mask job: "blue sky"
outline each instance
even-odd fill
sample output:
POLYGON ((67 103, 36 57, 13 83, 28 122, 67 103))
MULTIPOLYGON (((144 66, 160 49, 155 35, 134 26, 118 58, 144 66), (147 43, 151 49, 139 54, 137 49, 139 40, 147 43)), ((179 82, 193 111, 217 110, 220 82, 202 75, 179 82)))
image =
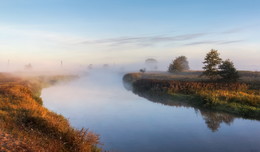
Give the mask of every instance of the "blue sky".
POLYGON ((187 56, 193 69, 200 69, 205 55, 212 48, 219 50, 222 58, 230 58, 239 69, 260 70, 260 8, 260 1, 256 0, 211 0, 139 0, 67 0, 0 0, 0 64, 4 64, 8 58, 15 64, 25 64, 29 62, 40 64, 54 64, 61 60, 70 64, 79 64, 86 65, 91 63, 96 64, 111 63, 132 63, 143 62, 146 58, 151 57, 155 58, 166 66, 175 57, 181 55, 187 56))

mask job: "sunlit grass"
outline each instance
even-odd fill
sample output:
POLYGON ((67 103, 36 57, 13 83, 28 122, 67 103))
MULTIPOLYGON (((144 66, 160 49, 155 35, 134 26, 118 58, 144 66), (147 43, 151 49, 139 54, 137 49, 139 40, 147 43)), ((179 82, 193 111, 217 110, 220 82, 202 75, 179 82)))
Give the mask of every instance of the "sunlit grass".
POLYGON ((233 83, 227 83, 219 81, 212 82, 204 78, 200 78, 199 73, 201 73, 197 71, 195 72, 186 72, 171 74, 163 72, 164 73, 139 73, 129 74, 125 75, 124 79, 125 81, 133 83, 134 91, 147 92, 162 93, 171 95, 174 97, 178 94, 189 95, 193 95, 193 98, 189 98, 191 103, 197 105, 210 109, 213 109, 218 111, 222 111, 246 117, 256 119, 260 119, 260 75, 258 71, 258 73, 245 71, 241 72, 241 78, 239 82, 233 83), (132 81, 126 81, 131 79, 132 81))
POLYGON ((40 97, 39 97, 42 87, 51 85, 61 80, 72 79, 60 76, 52 77, 18 78, 13 77, 10 75, 0 75, 0 129, 4 130, 12 134, 17 138, 27 143, 27 148, 33 151, 66 151, 85 152, 100 151, 96 146, 99 142, 99 137, 93 133, 85 129, 79 130, 72 128, 67 120, 62 116, 50 111, 42 106, 42 101, 40 97))

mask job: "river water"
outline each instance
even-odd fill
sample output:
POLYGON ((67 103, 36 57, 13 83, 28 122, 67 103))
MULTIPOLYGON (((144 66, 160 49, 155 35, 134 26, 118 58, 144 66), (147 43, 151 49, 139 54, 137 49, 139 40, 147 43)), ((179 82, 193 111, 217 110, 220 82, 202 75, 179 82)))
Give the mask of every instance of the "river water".
POLYGON ((142 97, 131 92, 125 89, 121 79, 123 75, 116 72, 103 72, 97 71, 88 74, 77 80, 69 83, 61 84, 47 88, 42 91, 42 96, 45 107, 68 118, 73 127, 81 129, 83 127, 100 135, 100 139, 103 144, 101 147, 112 152, 174 152, 197 151, 218 152, 222 151, 247 152, 260 152, 260 121, 243 119, 222 113, 218 113, 196 109, 184 104, 186 102, 177 102, 173 104, 169 104, 168 99, 155 98, 151 96, 142 97))

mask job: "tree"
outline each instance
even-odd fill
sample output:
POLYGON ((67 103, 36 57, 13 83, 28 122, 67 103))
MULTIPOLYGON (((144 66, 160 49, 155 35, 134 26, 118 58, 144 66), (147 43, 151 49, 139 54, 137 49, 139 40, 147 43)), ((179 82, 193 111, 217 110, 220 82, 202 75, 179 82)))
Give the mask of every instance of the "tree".
POLYGON ((158 64, 157 60, 152 58, 149 58, 145 60, 146 67, 151 70, 156 70, 158 68, 157 65, 158 64))
POLYGON ((235 67, 234 66, 233 62, 228 59, 224 61, 219 65, 219 74, 224 81, 233 82, 237 81, 239 78, 238 72, 237 71, 235 67))
POLYGON ((208 77, 212 80, 214 80, 218 78, 218 65, 221 63, 222 59, 218 56, 220 55, 217 50, 211 49, 212 50, 208 53, 207 54, 205 58, 204 59, 205 61, 203 62, 204 66, 203 68, 205 71, 201 74, 208 77))
POLYGON ((186 57, 184 56, 180 56, 178 57, 174 60, 173 61, 169 66, 168 71, 169 72, 181 72, 187 70, 189 70, 189 62, 188 62, 186 57))

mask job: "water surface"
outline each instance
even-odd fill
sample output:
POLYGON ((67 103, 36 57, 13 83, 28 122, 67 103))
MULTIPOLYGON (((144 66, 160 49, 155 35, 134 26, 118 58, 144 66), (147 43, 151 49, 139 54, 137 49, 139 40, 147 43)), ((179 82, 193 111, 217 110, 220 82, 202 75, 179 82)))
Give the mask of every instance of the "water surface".
POLYGON ((255 120, 248 120, 221 113, 217 113, 193 108, 180 102, 176 102, 173 104, 167 104, 169 99, 157 99, 151 96, 141 97, 125 89, 122 83, 122 74, 110 72, 101 72, 95 71, 75 81, 69 83, 57 85, 43 90, 42 95, 44 104, 47 108, 68 118, 72 125, 77 128, 88 128, 92 131, 100 135, 101 141, 104 145, 102 147, 107 150, 125 152, 152 152, 195 151, 200 151, 217 152, 221 151, 252 152, 260 152, 260 122, 255 120), (161 100, 166 103, 161 105, 161 100))

